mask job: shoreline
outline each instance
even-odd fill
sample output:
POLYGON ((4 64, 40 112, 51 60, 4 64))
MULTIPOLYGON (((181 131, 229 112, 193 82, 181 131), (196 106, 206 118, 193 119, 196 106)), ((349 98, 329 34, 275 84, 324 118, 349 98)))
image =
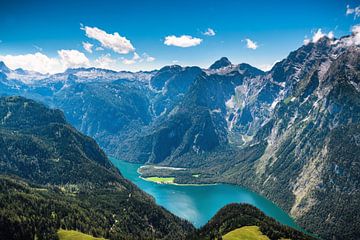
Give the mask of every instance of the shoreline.
POLYGON ((145 181, 150 182, 161 185, 168 185, 185 186, 212 186, 221 184, 223 183, 208 183, 210 184, 202 183, 183 183, 167 182, 158 182, 150 180, 149 180, 145 178, 140 175, 139 174, 139 178, 140 178, 145 181))
MULTIPOLYGON (((111 158, 113 159, 120 162, 131 165, 136 165, 136 170, 134 169, 137 174, 137 177, 142 179, 143 181, 150 182, 161 185, 168 185, 189 187, 193 186, 197 187, 226 185, 240 188, 251 194, 254 194, 259 197, 262 198, 268 202, 273 205, 282 212, 282 214, 286 215, 289 220, 282 221, 280 220, 275 216, 273 216, 274 219, 284 225, 287 226, 294 228, 300 231, 305 232, 304 229, 297 224, 295 219, 288 212, 281 208, 278 204, 267 198, 263 195, 260 193, 245 186, 231 182, 225 182, 223 181, 212 183, 163 183, 147 180, 145 177, 141 176, 140 170, 143 165, 140 163, 135 163, 122 160, 112 157, 111 158)), ((137 183, 133 182, 131 179, 127 179, 129 180, 136 184, 137 183)), ((254 206, 258 207, 258 206, 254 204, 254 206)), ((148 176, 151 177, 155 177, 153 176, 148 176)), ((267 215, 271 216, 270 214, 267 215)))

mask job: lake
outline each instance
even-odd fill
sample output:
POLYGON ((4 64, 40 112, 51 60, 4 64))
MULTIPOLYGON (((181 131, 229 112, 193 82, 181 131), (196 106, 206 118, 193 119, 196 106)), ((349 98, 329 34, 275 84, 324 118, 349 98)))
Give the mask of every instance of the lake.
POLYGON ((260 209, 266 214, 274 218, 278 221, 289 226, 300 229, 289 215, 270 201, 263 197, 247 189, 238 186, 225 184, 207 185, 181 185, 159 184, 141 179, 137 169, 143 165, 130 163, 113 158, 110 158, 114 165, 120 170, 124 177, 131 181, 141 189, 154 197, 157 204, 164 207, 174 214, 191 222, 197 227, 201 227, 221 208, 227 204, 232 203, 247 203, 255 206, 260 209))

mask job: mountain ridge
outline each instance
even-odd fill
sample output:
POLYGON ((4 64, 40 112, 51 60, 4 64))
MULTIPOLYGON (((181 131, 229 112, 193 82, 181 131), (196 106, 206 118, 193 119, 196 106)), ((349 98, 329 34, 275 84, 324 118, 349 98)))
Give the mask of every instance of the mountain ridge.
MULTIPOLYGON (((154 200, 130 182, 123 178, 119 170, 115 168, 94 140, 80 133, 68 124, 60 110, 50 109, 34 101, 20 97, 0 97, 0 116, 3 120, 0 124, 1 137, 0 142, 0 149, 2 153, 0 160, 0 222, 0 239, 59 239, 58 230, 72 230, 110 239, 207 239, 206 234, 200 235, 190 223, 175 216, 163 208, 156 205, 154 200)), ((244 206, 238 213, 226 219, 226 224, 236 219, 235 215, 246 214, 246 218, 240 223, 234 221, 233 227, 252 223, 262 226, 265 234, 275 234, 282 237, 290 236, 296 239, 313 239, 298 231, 284 226, 272 219, 265 216, 261 211, 254 207, 244 206), (247 212, 248 207, 253 210, 247 212)), ((230 230, 226 229, 221 234, 225 234, 230 230)))
POLYGON ((180 182, 228 182, 248 187, 268 197, 294 216, 302 226, 327 238, 341 238, 345 228, 349 237, 357 234, 357 226, 351 216, 358 203, 354 200, 359 189, 353 184, 357 181, 356 165, 360 160, 354 155, 349 155, 350 159, 341 158, 351 152, 357 153, 357 142, 359 118, 359 45, 356 34, 337 39, 330 39, 326 37, 302 46, 274 65, 270 71, 264 72, 243 64, 231 65, 218 69, 203 69, 195 67, 169 67, 140 79, 132 76, 127 79, 102 76, 88 81, 87 75, 78 75, 74 80, 63 83, 51 81, 35 86, 24 85, 10 81, 4 73, 0 93, 7 94, 14 92, 46 103, 64 110, 66 118, 84 133, 94 137, 108 154, 130 161, 190 168, 189 172, 175 179, 180 182), (329 201, 325 199, 327 193, 340 203, 332 208, 329 201), (350 142, 345 146, 346 138, 340 135, 343 130, 350 142), (200 174, 201 178, 192 179, 192 173, 200 174), (353 195, 346 197, 348 188, 353 195), (344 206, 342 201, 350 204, 344 206), (341 147, 337 149, 335 142, 341 147))

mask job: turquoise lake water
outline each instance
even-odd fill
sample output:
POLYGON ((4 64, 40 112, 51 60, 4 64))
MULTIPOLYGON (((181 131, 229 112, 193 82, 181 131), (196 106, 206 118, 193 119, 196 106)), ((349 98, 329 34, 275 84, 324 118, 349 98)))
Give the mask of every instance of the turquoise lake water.
POLYGON ((232 203, 247 203, 255 206, 261 210, 266 214, 274 218, 278 221, 289 226, 299 229, 290 216, 285 212, 270 201, 263 197, 253 192, 239 186, 224 184, 192 186, 187 186, 164 184, 158 184, 141 179, 137 170, 142 164, 134 164, 112 158, 110 158, 114 165, 120 170, 124 177, 131 181, 141 189, 154 197, 157 204, 164 207, 174 214, 191 222, 197 227, 204 225, 218 210, 227 204, 232 203))

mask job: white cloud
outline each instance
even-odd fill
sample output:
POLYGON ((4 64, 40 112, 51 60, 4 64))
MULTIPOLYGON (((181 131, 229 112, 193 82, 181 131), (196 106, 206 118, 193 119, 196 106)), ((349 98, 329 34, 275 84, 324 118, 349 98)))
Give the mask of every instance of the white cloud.
POLYGON ((0 55, 0 61, 4 61, 7 66, 12 69, 22 68, 26 70, 30 70, 42 73, 57 73, 65 71, 69 67, 75 68, 76 67, 85 67, 90 65, 90 61, 86 57, 84 54, 76 50, 58 50, 58 57, 50 57, 42 53, 38 52, 32 54, 10 55, 0 55))
POLYGON ((139 61, 140 57, 135 51, 134 54, 132 58, 130 59, 128 59, 124 58, 122 62, 124 63, 122 64, 129 65, 136 63, 138 59, 139 61))
POLYGON ((179 37, 175 36, 176 35, 166 36, 164 43, 165 45, 172 46, 183 47, 183 48, 195 46, 199 45, 202 41, 202 39, 194 37, 187 35, 183 35, 179 37))
POLYGON ((152 62, 156 60, 154 57, 150 56, 146 53, 144 53, 143 52, 142 57, 146 62, 152 62))
POLYGON ((42 73, 54 73, 64 71, 65 69, 64 67, 58 58, 52 58, 45 55, 39 52, 37 52, 33 54, 13 55, 0 55, 0 61, 4 61, 4 62, 8 67, 12 69, 23 68, 23 69, 36 71, 42 73))
POLYGON ((303 44, 306 45, 310 43, 312 41, 306 37, 305 38, 303 41, 303 44))
POLYGON ((112 58, 110 54, 105 54, 96 59, 92 64, 94 67, 99 68, 108 69, 117 70, 117 71, 121 69, 121 66, 119 66, 119 61, 116 61, 118 60, 112 58))
POLYGON ((280 62, 281 61, 277 60, 275 61, 271 64, 264 64, 257 66, 258 68, 264 71, 269 71, 273 68, 276 63, 280 62))
POLYGON ((254 50, 258 48, 258 47, 257 43, 248 38, 246 39, 245 39, 247 47, 247 48, 252 49, 254 50))
POLYGON ((90 43, 86 42, 82 42, 83 47, 87 52, 92 53, 92 51, 93 53, 92 48, 94 45, 90 43))
POLYGON ((85 55, 85 54, 76 50, 59 50, 58 52, 60 59, 60 60, 65 67, 68 68, 88 67, 90 65, 90 61, 89 60, 85 55))
POLYGON ((136 63, 140 63, 145 61, 147 62, 151 62, 155 61, 155 58, 151 56, 150 57, 147 53, 143 53, 140 57, 135 51, 134 54, 132 58, 130 59, 122 58, 122 63, 126 65, 131 65, 136 63))
POLYGON ((105 50, 101 47, 96 47, 95 50, 98 51, 102 51, 105 50))
POLYGON ((355 18, 360 17, 360 6, 358 6, 354 8, 350 8, 349 4, 348 6, 347 4, 346 15, 350 15, 354 14, 354 19, 357 19, 355 18))
POLYGON ((334 35, 333 31, 330 31, 327 35, 328 38, 330 39, 334 39, 334 35))
POLYGON ((140 58, 140 56, 135 52, 134 51, 133 59, 135 60, 139 60, 140 58))
POLYGON ((86 26, 80 28, 85 31, 87 37, 94 39, 100 42, 102 46, 103 47, 111 49, 115 52, 121 54, 127 54, 131 52, 135 51, 135 49, 129 40, 125 37, 120 36, 119 33, 115 32, 112 34, 110 34, 96 27, 91 27, 86 26))
POLYGON ((353 43, 356 45, 360 45, 360 25, 356 25, 352 27, 353 39, 353 43))
POLYGON ((314 33, 312 39, 310 39, 306 37, 305 38, 303 42, 306 45, 310 43, 310 42, 315 43, 317 42, 322 38, 326 36, 330 39, 333 39, 334 38, 334 34, 333 31, 331 31, 327 33, 323 33, 321 29, 319 29, 315 32, 314 33))
POLYGON ((56 52, 58 55, 54 57, 50 57, 42 53, 38 52, 33 54, 13 55, 0 55, 0 61, 3 61, 11 69, 21 68, 42 73, 49 73, 51 74, 63 72, 68 68, 89 67, 94 67, 119 71, 125 68, 122 64, 128 65, 128 69, 137 70, 143 70, 148 67, 153 65, 142 65, 139 63, 145 62, 149 63, 155 61, 155 58, 145 53, 140 55, 134 51, 132 59, 118 58, 114 58, 109 54, 104 54, 93 60, 89 60, 85 55, 85 54, 77 50, 60 50, 56 52), (140 64, 135 67, 129 67, 136 63, 140 64))
POLYGON ((207 31, 204 32, 203 35, 210 36, 215 36, 216 34, 214 30, 210 28, 208 28, 207 31))
POLYGON ((127 65, 130 65, 136 63, 138 59, 139 61, 140 57, 139 56, 135 51, 134 54, 132 58, 130 59, 126 59, 124 58, 122 62, 127 65))
POLYGON ((360 24, 356 25, 354 25, 351 30, 352 31, 352 35, 349 37, 345 38, 342 40, 340 41, 342 42, 346 45, 348 46, 355 45, 360 45, 360 24))

